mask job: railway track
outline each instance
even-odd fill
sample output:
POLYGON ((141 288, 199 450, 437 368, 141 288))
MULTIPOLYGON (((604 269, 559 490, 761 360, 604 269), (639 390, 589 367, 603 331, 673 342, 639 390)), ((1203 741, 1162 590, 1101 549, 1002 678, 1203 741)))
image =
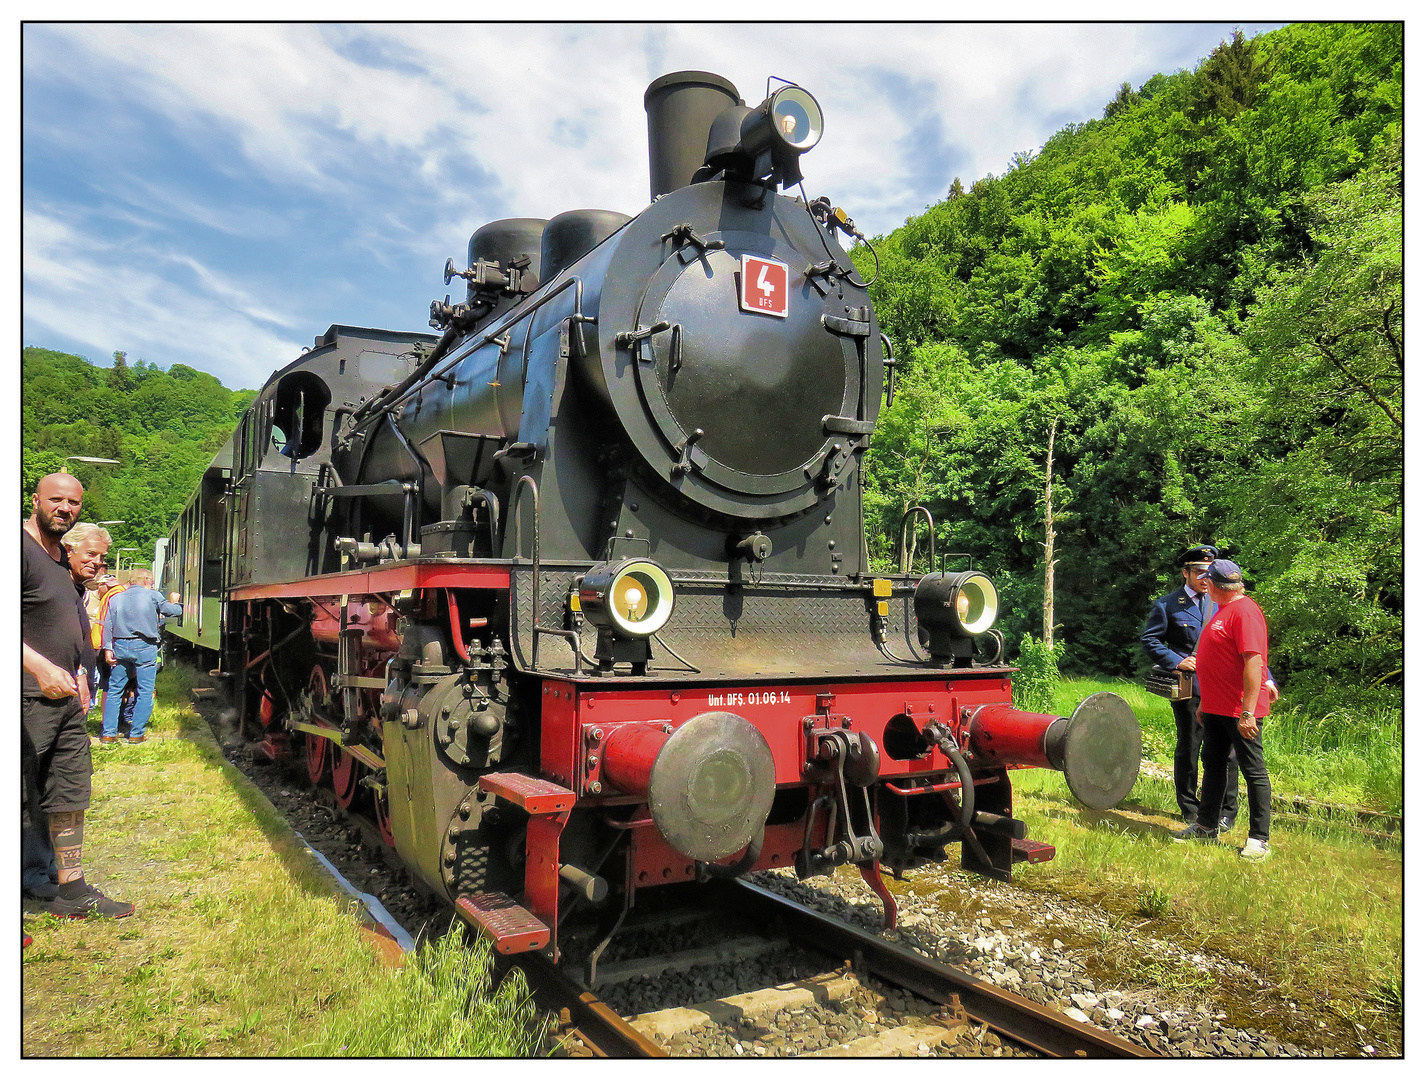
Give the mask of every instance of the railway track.
POLYGON ((847 924, 811 910, 747 881, 733 884, 739 901, 780 922, 798 941, 832 955, 852 959, 855 966, 930 1001, 961 1010, 973 1022, 981 1023, 1017 1044, 1047 1057, 1072 1058, 1117 1058, 1154 1057, 1153 1053, 1090 1025, 1078 1023, 1062 1013, 986 983, 948 965, 941 964, 847 924))
MULTIPOLYGON (((626 1019, 585 985, 539 956, 529 954, 517 959, 544 1006, 560 1011, 563 1030, 580 1052, 602 1057, 666 1057, 670 1043, 677 1053, 679 1036, 713 1024, 743 1035, 773 1036, 775 1056, 798 1056, 791 1032, 776 1032, 776 1018, 795 1014, 815 1004, 840 1006, 850 1013, 877 1013, 866 1005, 869 984, 895 988, 900 1024, 810 1052, 804 1056, 888 1056, 896 1054, 930 1054, 936 1046, 970 1054, 987 1053, 996 1047, 1012 1047, 1036 1056, 1056 1058, 1130 1058, 1155 1056, 1150 1051, 1014 994, 746 882, 734 882, 721 891, 722 911, 735 909, 757 925, 775 927, 780 939, 736 938, 673 953, 603 964, 594 983, 601 988, 632 978, 654 978, 716 959, 725 962, 790 944, 817 952, 841 966, 817 975, 793 979, 775 987, 646 1012, 626 1019)), ((729 1050, 703 1051, 742 1054, 749 1042, 731 1042, 729 1050)), ((767 1053, 760 1041, 754 1053, 767 1053)))
POLYGON ((539 1002, 559 1013, 560 1025, 564 1032, 587 1047, 593 1056, 613 1058, 647 1058, 668 1056, 664 1050, 602 1001, 592 992, 577 983, 548 959, 536 953, 524 953, 515 958, 514 962, 524 973, 539 1002))

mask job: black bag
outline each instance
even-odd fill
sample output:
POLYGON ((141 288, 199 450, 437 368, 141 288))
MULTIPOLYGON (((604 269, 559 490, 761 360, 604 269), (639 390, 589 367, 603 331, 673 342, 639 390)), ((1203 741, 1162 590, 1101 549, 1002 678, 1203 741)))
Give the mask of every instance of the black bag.
POLYGON ((1146 678, 1145 687, 1149 692, 1173 701, 1187 700, 1193 697, 1193 672, 1180 669, 1170 669, 1154 666, 1146 678))

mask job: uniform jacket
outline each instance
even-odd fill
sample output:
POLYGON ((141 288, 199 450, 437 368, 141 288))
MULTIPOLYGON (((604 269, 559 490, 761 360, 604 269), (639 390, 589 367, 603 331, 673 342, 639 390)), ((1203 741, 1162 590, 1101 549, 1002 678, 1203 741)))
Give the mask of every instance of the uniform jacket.
POLYGON ((1150 611, 1141 640, 1154 665, 1174 670, 1183 659, 1194 651, 1201 629, 1217 610, 1217 606, 1206 594, 1194 595, 1187 587, 1183 586, 1155 600, 1150 611))

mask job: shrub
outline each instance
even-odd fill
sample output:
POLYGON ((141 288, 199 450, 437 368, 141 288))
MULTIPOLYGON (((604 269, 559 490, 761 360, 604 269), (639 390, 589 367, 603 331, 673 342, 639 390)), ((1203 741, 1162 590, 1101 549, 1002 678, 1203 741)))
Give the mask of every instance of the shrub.
POLYGON ((1051 711, 1059 678, 1059 662, 1063 655, 1064 645, 1062 641, 1051 647, 1029 634, 1025 634, 1020 643, 1018 663, 1020 670, 1013 683, 1013 701, 1018 708, 1033 712, 1046 712, 1051 711))

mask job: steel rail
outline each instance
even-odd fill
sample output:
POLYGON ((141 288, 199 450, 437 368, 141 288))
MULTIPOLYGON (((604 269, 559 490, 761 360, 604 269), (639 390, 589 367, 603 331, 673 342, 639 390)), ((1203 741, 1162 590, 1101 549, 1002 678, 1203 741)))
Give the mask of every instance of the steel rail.
POLYGON ((940 1004, 949 1004, 955 994, 969 1016, 1026 1047, 1053 1058, 1153 1058, 1154 1053, 1095 1027, 1075 1021, 1061 1013, 977 979, 953 967, 927 959, 916 952, 819 913, 751 883, 742 880, 731 884, 739 904, 754 907, 769 918, 779 918, 789 933, 809 945, 842 960, 859 958, 871 974, 940 1004))
POLYGON ((541 953, 527 952, 510 958, 525 974, 537 996, 549 1007, 568 1011, 572 1029, 596 1056, 612 1058, 644 1058, 667 1057, 667 1052, 635 1029, 594 994, 576 983, 541 953))

